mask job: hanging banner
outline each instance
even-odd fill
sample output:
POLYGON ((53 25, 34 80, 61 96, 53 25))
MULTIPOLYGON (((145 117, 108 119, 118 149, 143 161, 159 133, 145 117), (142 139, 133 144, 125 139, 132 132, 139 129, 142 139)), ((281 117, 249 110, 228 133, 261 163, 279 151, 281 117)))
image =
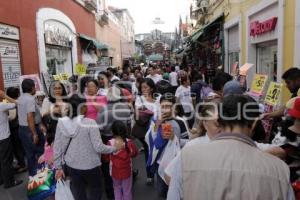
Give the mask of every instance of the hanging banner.
POLYGON ((76 64, 75 69, 75 73, 78 75, 86 75, 86 71, 87 69, 85 65, 81 64, 76 64))
MULTIPOLYGON (((28 79, 30 79, 34 81, 35 85, 36 92, 37 91, 43 91, 43 88, 38 74, 32 74, 30 75, 26 75, 20 76, 20 85, 22 84, 23 80, 28 79)), ((23 92, 22 90, 21 88, 21 92, 23 92)))
POLYGON ((279 104, 281 91, 282 91, 282 85, 281 83, 271 82, 271 83, 268 89, 265 99, 265 103, 270 104, 268 105, 272 105, 274 106, 279 104))
POLYGON ((250 92, 254 93, 258 95, 262 95, 263 93, 264 88, 268 79, 268 76, 267 75, 259 74, 255 74, 255 76, 254 76, 250 90, 250 92))

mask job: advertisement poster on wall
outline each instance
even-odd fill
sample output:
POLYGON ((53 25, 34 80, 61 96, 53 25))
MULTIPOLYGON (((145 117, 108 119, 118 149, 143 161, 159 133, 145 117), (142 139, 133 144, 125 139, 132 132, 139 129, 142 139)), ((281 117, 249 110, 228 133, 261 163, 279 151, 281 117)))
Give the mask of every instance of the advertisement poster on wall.
MULTIPOLYGON (((32 74, 30 75, 26 75, 20 76, 20 85, 22 84, 23 80, 28 79, 30 79, 34 81, 35 85, 36 92, 37 91, 43 91, 43 88, 38 74, 32 74)), ((21 92, 23 92, 22 90, 21 88, 21 92)))

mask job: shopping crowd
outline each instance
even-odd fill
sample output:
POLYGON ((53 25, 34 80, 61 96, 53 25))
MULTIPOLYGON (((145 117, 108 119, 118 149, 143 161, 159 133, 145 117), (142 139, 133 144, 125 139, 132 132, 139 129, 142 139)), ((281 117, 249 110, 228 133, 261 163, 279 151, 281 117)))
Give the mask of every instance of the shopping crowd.
POLYGON ((199 70, 190 66, 186 68, 176 65, 151 65, 145 66, 125 67, 120 72, 111 67, 97 75, 71 76, 67 84, 59 81, 52 81, 47 93, 36 91, 34 80, 24 79, 19 88, 7 88, 5 92, 0 90, 0 173, 0 183, 9 188, 19 185, 24 181, 14 179, 16 173, 21 173, 28 170, 29 177, 35 176, 39 168, 46 167, 55 170, 55 180, 69 179, 71 192, 75 200, 100 200, 105 190, 106 199, 125 200, 133 199, 133 182, 138 173, 131 160, 140 153, 144 154, 147 177, 144 183, 151 187, 156 184, 158 198, 171 200, 226 199, 295 199, 292 183, 298 179, 297 171, 300 170, 299 142, 300 130, 300 69, 292 68, 286 71, 282 76, 286 86, 293 95, 287 104, 270 113, 265 113, 262 103, 252 98, 236 77, 224 72, 217 72, 209 78, 199 70), (275 124, 269 138, 264 128, 263 121, 272 119, 275 124))

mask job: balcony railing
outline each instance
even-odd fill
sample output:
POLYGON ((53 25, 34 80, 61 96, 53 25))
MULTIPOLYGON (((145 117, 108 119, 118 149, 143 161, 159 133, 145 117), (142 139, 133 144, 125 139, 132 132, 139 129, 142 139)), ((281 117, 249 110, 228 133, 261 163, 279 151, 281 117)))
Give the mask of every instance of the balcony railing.
POLYGON ((86 8, 90 11, 97 11, 97 0, 84 0, 84 4, 86 8))
POLYGON ((107 12, 105 11, 100 11, 100 13, 97 13, 96 16, 97 21, 100 26, 104 26, 109 24, 109 17, 107 12))

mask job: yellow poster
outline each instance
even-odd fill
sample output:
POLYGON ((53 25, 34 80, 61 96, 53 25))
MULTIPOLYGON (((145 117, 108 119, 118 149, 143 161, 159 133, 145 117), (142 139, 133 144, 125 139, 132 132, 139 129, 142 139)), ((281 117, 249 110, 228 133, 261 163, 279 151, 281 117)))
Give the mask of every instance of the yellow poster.
POLYGON ((53 79, 56 81, 59 81, 60 79, 60 75, 53 75, 53 79))
POLYGON ((61 81, 65 81, 69 79, 69 75, 66 73, 61 73, 60 75, 60 79, 61 81))
POLYGON ((86 73, 86 69, 87 69, 85 65, 81 64, 76 64, 75 69, 75 73, 78 75, 85 75, 86 73))
POLYGON ((265 99, 265 103, 272 105, 274 105, 274 106, 279 104, 280 96, 282 89, 282 84, 274 82, 271 82, 271 83, 268 89, 265 99))
POLYGON ((257 94, 262 95, 265 85, 267 81, 268 77, 267 75, 257 74, 256 73, 253 79, 250 91, 257 94))

